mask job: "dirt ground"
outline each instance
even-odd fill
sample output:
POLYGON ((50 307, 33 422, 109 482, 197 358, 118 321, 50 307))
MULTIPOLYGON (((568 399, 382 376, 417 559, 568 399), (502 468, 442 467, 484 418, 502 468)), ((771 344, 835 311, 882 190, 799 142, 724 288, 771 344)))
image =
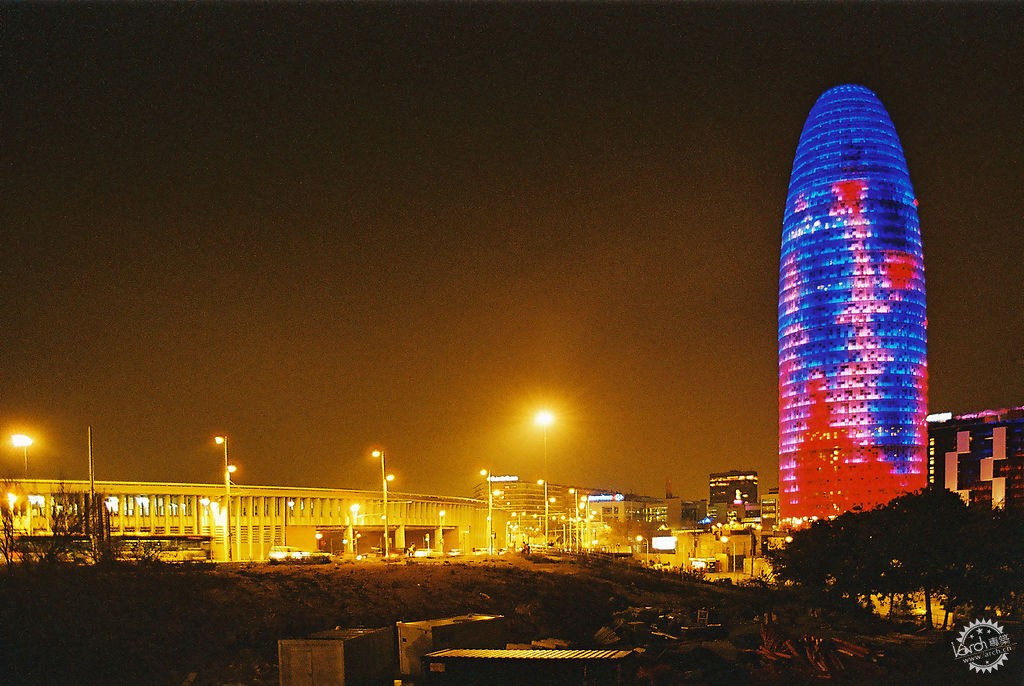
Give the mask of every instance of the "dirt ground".
MULTIPOLYGON (((804 655, 807 637, 844 636, 866 652, 864 656, 832 655, 826 667, 831 683, 867 684, 970 683, 978 677, 952 659, 945 635, 907 633, 869 617, 823 616, 765 590, 694 582, 605 560, 526 559, 515 555, 488 561, 477 557, 454 563, 431 561, 348 563, 301 566, 254 564, 219 565, 214 568, 169 566, 67 567, 33 566, 0 573, 0 682, 12 684, 137 684, 172 685, 277 684, 277 641, 337 627, 381 627, 411 621, 471 613, 503 614, 508 620, 511 642, 524 643, 547 638, 563 639, 573 647, 599 647, 644 646, 637 684, 780 684, 821 683, 823 676, 804 655), (722 624, 717 633, 688 633, 702 608, 710 610, 710 624, 722 624), (796 659, 784 656, 786 639, 801 652, 796 659), (776 648, 776 657, 756 652, 768 643, 776 648), (769 615, 775 621, 767 635, 762 624, 769 615)), ((985 674, 985 684, 1024 684, 1019 651, 1000 674, 985 674)))

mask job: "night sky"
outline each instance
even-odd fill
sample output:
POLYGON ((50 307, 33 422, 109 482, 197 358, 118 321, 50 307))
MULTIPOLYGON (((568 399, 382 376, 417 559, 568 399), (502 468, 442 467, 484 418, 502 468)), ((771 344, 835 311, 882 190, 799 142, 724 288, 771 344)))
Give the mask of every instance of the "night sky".
POLYGON ((543 472, 544 438, 531 416, 543 407, 557 414, 547 440, 549 479, 661 496, 669 478, 677 495, 706 498, 708 472, 737 468, 759 469, 763 487, 777 484, 777 279, 782 216, 791 163, 804 119, 821 92, 843 82, 863 83, 882 99, 901 137, 920 206, 929 306, 930 411, 962 412, 1024 404, 1024 206, 1021 201, 1024 130, 1024 5, 1004 4, 409 4, 3 4, 0 52, 4 199, 0 219, 0 475, 21 475, 24 457, 7 436, 27 432, 32 476, 86 479, 88 425, 92 425, 97 479, 217 482, 223 471, 215 434, 228 433, 238 483, 377 488, 381 473, 369 450, 385 446, 396 490, 468 496, 481 468, 537 479, 543 472))

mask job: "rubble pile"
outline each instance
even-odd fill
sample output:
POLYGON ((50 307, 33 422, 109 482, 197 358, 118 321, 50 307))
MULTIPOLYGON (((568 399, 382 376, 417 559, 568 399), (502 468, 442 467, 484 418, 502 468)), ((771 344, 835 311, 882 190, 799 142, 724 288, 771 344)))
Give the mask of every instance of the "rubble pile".
POLYGON ((641 654, 638 682, 652 686, 697 683, 727 683, 740 677, 751 683, 800 683, 830 680, 841 683, 867 683, 884 673, 879 661, 883 654, 857 642, 833 636, 802 635, 798 637, 788 636, 779 625, 763 621, 759 624, 726 627, 716 621, 715 608, 667 610, 651 607, 630 607, 614 613, 613 621, 597 630, 592 639, 594 644, 608 648, 636 648, 641 654))
POLYGON ((614 613, 612 625, 601 627, 595 634, 593 638, 598 645, 607 647, 636 646, 647 646, 689 640, 705 640, 726 637, 726 632, 722 624, 712 621, 712 610, 701 608, 695 611, 683 609, 664 610, 647 606, 645 607, 630 607, 614 613))
POLYGON ((762 627, 762 644, 755 652, 772 672, 808 675, 826 679, 836 676, 847 676, 852 679, 879 674, 878 656, 865 646, 836 637, 821 637, 806 635, 796 639, 787 638, 773 625, 765 623, 762 627))

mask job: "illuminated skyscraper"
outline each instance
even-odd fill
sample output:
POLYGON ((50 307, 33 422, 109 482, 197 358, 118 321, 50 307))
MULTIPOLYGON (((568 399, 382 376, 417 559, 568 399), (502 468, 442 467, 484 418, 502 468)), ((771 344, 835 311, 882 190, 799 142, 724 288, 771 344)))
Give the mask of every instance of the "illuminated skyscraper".
POLYGON ((781 518, 825 517, 881 504, 901 493, 925 486, 927 373, 925 283, 917 205, 899 138, 883 105, 869 89, 856 85, 843 85, 828 90, 815 103, 805 123, 794 160, 784 217, 780 267, 778 323, 780 409, 779 440, 781 518))

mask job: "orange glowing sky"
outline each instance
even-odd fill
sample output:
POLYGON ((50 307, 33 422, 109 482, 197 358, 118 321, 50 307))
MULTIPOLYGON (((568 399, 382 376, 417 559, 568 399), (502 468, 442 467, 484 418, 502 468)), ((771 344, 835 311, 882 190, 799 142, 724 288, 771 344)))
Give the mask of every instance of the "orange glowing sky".
MULTIPOLYGON (((861 82, 880 96, 901 136, 920 207, 928 286, 931 409, 959 412, 1024 403, 1021 195, 1024 17, 1015 4, 643 5, 131 3, 127 4, 3 6, 3 199, 0 253, 0 431, 32 435, 30 470, 41 478, 86 478, 86 426, 93 425, 98 478, 214 482, 221 472, 214 434, 229 434, 237 482, 374 488, 380 479, 370 449, 385 446, 396 489, 468 496, 481 468, 540 478, 544 438, 532 415, 543 406, 557 415, 548 432, 549 480, 659 495, 670 478, 678 495, 706 498, 708 472, 756 467, 766 487, 777 479, 776 298, 781 221, 790 168, 803 121, 819 93, 838 83, 861 82)), ((23 455, 5 439, 0 472, 20 473, 23 455)))

